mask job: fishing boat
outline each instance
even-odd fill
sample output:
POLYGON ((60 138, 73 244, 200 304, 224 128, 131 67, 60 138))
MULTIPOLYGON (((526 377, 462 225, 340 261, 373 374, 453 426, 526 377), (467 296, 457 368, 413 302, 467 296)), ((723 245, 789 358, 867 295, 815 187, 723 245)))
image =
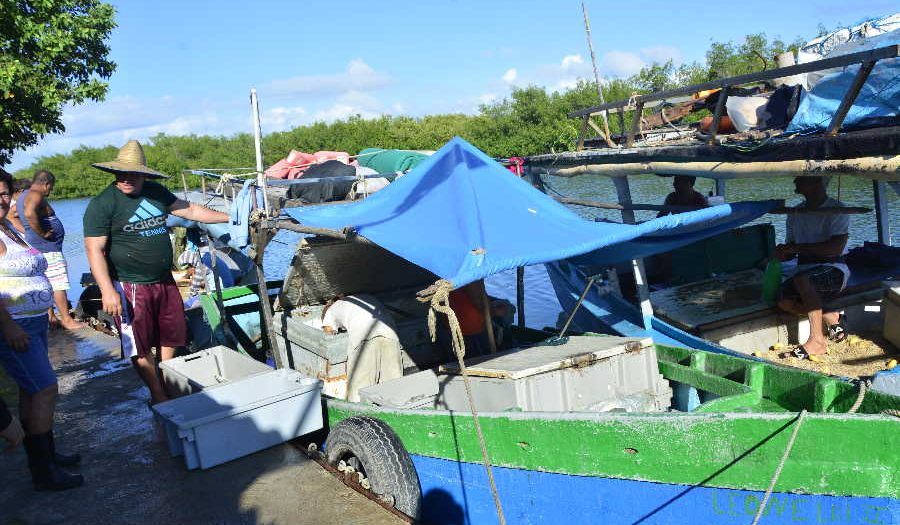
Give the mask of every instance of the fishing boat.
MULTIPOLYGON (((327 436, 317 444, 324 460, 404 514, 425 523, 791 523, 795 522, 900 523, 900 398, 848 380, 750 357, 654 316, 644 295, 633 305, 615 293, 617 280, 605 269, 624 263, 636 268, 637 285, 643 285, 640 259, 713 238, 783 207, 778 200, 728 203, 635 224, 632 219, 612 224, 585 220, 535 187, 537 180, 517 177, 457 137, 409 173, 363 201, 284 209, 256 219, 256 255, 263 253, 268 230, 283 229, 303 233, 287 275, 274 291, 263 278, 258 286, 229 288, 206 302, 213 325, 230 317, 225 298, 259 306, 260 342, 278 367, 290 367, 323 381, 327 436), (502 271, 549 263, 587 284, 570 300, 566 322, 554 334, 512 325, 496 353, 467 358, 463 347, 442 356, 427 319, 432 316, 454 318, 445 306, 448 291, 502 271), (375 294, 394 316, 403 352, 404 377, 363 388, 358 403, 344 400, 348 375, 346 334, 325 334, 315 323, 326 301, 338 294, 375 294), (602 321, 603 334, 580 331, 581 316, 602 321), (625 321, 640 332, 625 331, 625 321)), ((858 135, 845 132, 828 141, 782 147, 800 158, 842 144, 861 145, 895 163, 896 135, 858 135)), ((611 153, 575 152, 568 166, 593 165, 604 154, 618 163, 636 152, 624 148, 611 153)), ((563 168, 569 155, 528 158, 530 172, 563 168)), ((896 167, 866 172, 877 183, 896 180, 896 167)), ((625 177, 617 177, 621 209, 631 205, 625 177)), ((898 47, 844 61, 897 57, 898 47)), ((766 72, 781 77, 815 66, 766 72)), ((526 293, 521 278, 517 297, 526 293)), ((856 163, 854 173, 868 170, 856 163)))
MULTIPOLYGON (((317 235, 302 239, 270 313, 271 330, 277 363, 323 380, 328 434, 323 444, 325 460, 364 479, 370 490, 406 514, 427 523, 496 523, 499 515, 512 524, 611 521, 625 523, 749 523, 757 513, 764 524, 799 521, 896 522, 900 512, 898 438, 900 398, 815 373, 744 358, 661 344, 644 337, 547 333, 516 327, 497 353, 464 360, 441 354, 428 335, 427 310, 440 307, 440 293, 504 270, 604 251, 628 261, 651 246, 686 243, 758 216, 778 205, 774 202, 735 203, 662 218, 638 225, 596 223, 584 220, 458 137, 389 187, 361 202, 286 209, 279 227, 317 235), (406 376, 361 390, 359 403, 340 399, 348 375, 346 334, 327 335, 313 324, 325 301, 336 293, 374 293, 394 315, 403 350, 406 376), (431 287, 421 303, 415 295, 431 287)), ((246 287, 247 302, 257 303, 262 293, 246 287)))

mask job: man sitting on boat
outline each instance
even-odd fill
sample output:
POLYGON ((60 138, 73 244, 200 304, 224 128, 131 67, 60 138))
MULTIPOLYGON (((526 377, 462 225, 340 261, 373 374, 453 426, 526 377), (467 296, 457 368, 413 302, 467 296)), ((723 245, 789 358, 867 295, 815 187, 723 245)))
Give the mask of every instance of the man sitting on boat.
POLYGON ((327 333, 347 332, 349 338, 347 361, 347 399, 354 402, 359 401, 359 389, 403 376, 400 344, 391 315, 376 297, 366 294, 358 294, 338 298, 327 304, 322 313, 322 329, 327 333))
MULTIPOLYGON (((786 222, 785 244, 776 246, 775 255, 782 261, 798 257, 797 272, 783 283, 782 296, 777 305, 783 310, 800 315, 807 315, 810 326, 810 333, 807 341, 785 356, 807 359, 812 355, 825 354, 828 348, 823 329, 827 326, 828 338, 838 342, 843 341, 847 336, 845 328, 838 312, 823 312, 823 303, 841 292, 846 285, 850 272, 842 257, 846 254, 849 226, 849 215, 839 213, 808 213, 789 213, 786 222)), ((811 210, 842 207, 843 203, 827 195, 825 181, 820 177, 807 176, 794 178, 795 192, 805 196, 805 201, 796 207, 802 210, 811 210)))
POLYGON ((101 291, 103 310, 115 319, 121 336, 122 357, 131 359, 132 365, 150 390, 152 404, 168 400, 168 395, 160 378, 157 360, 150 349, 157 348, 159 361, 174 357, 176 348, 187 344, 187 330, 182 299, 171 273, 173 251, 166 223, 168 214, 203 223, 223 223, 229 220, 228 215, 178 198, 162 185, 147 179, 169 178, 147 166, 143 149, 138 141, 131 140, 119 150, 116 160, 92 165, 97 168, 115 175, 115 180, 90 201, 83 218, 85 251, 95 280, 101 291))
POLYGON ((661 217, 669 214, 678 213, 694 209, 707 207, 709 205, 707 199, 700 193, 693 189, 696 181, 696 177, 692 176, 677 175, 673 177, 673 187, 674 191, 668 194, 664 202, 664 206, 673 206, 686 207, 682 211, 663 210, 658 213, 657 217, 661 217))

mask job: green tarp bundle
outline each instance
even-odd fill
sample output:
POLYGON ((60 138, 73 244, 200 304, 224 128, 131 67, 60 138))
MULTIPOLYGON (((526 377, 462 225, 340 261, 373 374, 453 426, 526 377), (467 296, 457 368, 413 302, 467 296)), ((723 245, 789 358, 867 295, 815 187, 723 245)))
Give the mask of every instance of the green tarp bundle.
POLYGON ((376 148, 367 148, 362 151, 357 158, 359 165, 371 168, 380 173, 405 172, 413 168, 429 157, 427 155, 419 152, 399 150, 392 150, 376 148))

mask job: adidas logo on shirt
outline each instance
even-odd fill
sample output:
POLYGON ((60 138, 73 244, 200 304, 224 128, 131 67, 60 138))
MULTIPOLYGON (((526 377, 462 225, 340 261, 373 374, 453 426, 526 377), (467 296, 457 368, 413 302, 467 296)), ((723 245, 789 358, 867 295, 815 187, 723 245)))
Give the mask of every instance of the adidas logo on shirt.
POLYGON ((155 206, 143 198, 138 205, 135 212, 122 229, 126 232, 136 232, 145 237, 167 233, 167 228, 165 227, 166 215, 155 206))

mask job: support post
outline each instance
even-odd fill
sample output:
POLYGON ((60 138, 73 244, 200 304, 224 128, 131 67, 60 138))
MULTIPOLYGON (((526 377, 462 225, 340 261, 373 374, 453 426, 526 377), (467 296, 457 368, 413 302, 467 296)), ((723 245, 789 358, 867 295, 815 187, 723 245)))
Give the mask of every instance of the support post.
POLYGON ((726 192, 726 179, 715 179, 715 190, 716 196, 720 196, 725 198, 726 192))
POLYGON ((627 132, 626 143, 626 147, 633 147, 635 135, 640 131, 641 122, 644 104, 644 101, 638 101, 635 106, 631 127, 627 132))
POLYGON ((261 129, 257 93, 254 87, 251 91, 251 103, 254 131, 255 154, 256 160, 257 182, 258 187, 262 189, 265 213, 267 217, 270 215, 270 205, 268 196, 266 179, 263 167, 263 160, 261 146, 261 129))
POLYGON ((861 64, 860 69, 852 84, 834 115, 824 136, 833 137, 838 133, 845 118, 875 64, 875 61, 869 61, 861 64))
MULTIPOLYGON (((649 330, 651 326, 651 320, 653 313, 652 305, 650 299, 649 283, 648 283, 642 259, 636 259, 632 261, 632 270, 634 275, 637 293, 644 324, 644 328, 649 330)), ((626 208, 631 206, 631 193, 627 177, 613 177, 613 181, 615 185, 618 197, 619 204, 626 208)), ((635 224, 635 218, 634 211, 629 209, 624 209, 621 211, 624 224, 635 224)))
POLYGON ((585 135, 586 135, 589 124, 590 115, 585 115, 583 118, 582 125, 580 129, 577 141, 576 147, 576 151, 582 151, 584 148, 585 135))
POLYGON ((516 297, 517 319, 518 326, 523 329, 526 327, 525 320, 525 297, 524 293, 525 291, 524 286, 525 288, 524 276, 525 268, 520 266, 516 270, 516 297))
POLYGON ((878 241, 889 246, 892 245, 892 238, 890 228, 889 202, 887 198, 887 184, 883 181, 873 181, 873 193, 875 205, 876 222, 878 241))
POLYGON ((708 144, 714 144, 722 116, 725 111, 725 106, 727 98, 729 94, 729 88, 725 87, 720 91, 715 108, 712 123, 710 127, 710 136, 707 141, 708 144))
POLYGON ((275 334, 272 307, 269 297, 264 273, 262 268, 265 248, 270 238, 270 231, 254 225, 253 243, 257 251, 254 263, 257 277, 263 335, 268 343, 276 368, 284 368, 288 362, 283 345, 279 345, 275 334))

